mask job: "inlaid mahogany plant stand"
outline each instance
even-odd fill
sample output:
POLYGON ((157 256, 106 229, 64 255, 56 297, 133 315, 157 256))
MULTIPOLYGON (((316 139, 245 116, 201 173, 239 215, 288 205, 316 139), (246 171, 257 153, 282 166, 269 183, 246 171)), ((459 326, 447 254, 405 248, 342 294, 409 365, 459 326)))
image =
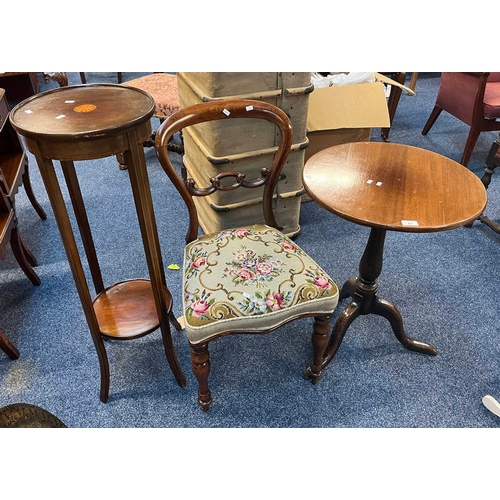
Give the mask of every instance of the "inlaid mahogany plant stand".
POLYGON ((151 134, 151 119, 155 104, 149 94, 134 88, 112 84, 98 84, 63 87, 38 94, 22 102, 11 111, 10 119, 14 127, 25 139, 27 148, 36 158, 51 204, 99 360, 101 377, 100 400, 106 402, 109 395, 109 366, 103 338, 122 340, 143 337, 160 327, 166 356, 178 384, 183 387, 186 382, 175 355, 169 323, 169 319, 177 330, 182 329, 172 313, 172 297, 167 289, 143 148, 142 144, 151 134), (123 153, 126 159, 149 272, 149 279, 136 279, 121 281, 105 288, 86 212, 73 161, 97 159, 123 153), (75 214, 96 293, 95 299, 91 296, 65 203, 52 160, 59 160, 75 214))

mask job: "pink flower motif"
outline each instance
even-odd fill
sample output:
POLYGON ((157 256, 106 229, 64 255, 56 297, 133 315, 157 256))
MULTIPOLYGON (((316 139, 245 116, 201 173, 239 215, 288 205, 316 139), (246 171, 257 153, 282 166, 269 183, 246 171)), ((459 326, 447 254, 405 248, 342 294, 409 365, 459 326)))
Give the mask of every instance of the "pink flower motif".
POLYGON ((257 265, 256 269, 259 274, 264 275, 272 273, 273 269, 273 266, 268 263, 262 262, 257 265))
POLYGON ((208 311, 209 307, 208 303, 207 301, 203 299, 199 299, 199 300, 193 303, 191 307, 195 316, 199 317, 206 313, 208 311))
POLYGON ((284 302, 282 298, 281 294, 277 293, 273 294, 271 294, 267 295, 266 300, 266 305, 274 311, 281 309, 284 305, 284 302))
POLYGON ((239 278, 246 281, 246 280, 250 280, 254 278, 255 274, 251 271, 247 269, 242 269, 238 271, 238 274, 239 278))
POLYGON ((246 228, 239 228, 234 231, 234 235, 238 237, 239 238, 244 238, 248 236, 249 232, 246 228))
POLYGON ((198 269, 206 264, 206 258, 201 256, 199 257, 198 257, 191 263, 190 267, 196 269, 198 269))
POLYGON ((284 250, 290 250, 292 251, 297 249, 297 247, 291 243, 287 241, 282 241, 281 240, 280 245, 284 250))
POLYGON ((243 262, 247 257, 247 256, 246 252, 240 252, 235 255, 235 262, 243 262))
POLYGON ((330 282, 328 280, 325 276, 315 276, 314 279, 316 286, 325 290, 330 290, 331 286, 330 282))

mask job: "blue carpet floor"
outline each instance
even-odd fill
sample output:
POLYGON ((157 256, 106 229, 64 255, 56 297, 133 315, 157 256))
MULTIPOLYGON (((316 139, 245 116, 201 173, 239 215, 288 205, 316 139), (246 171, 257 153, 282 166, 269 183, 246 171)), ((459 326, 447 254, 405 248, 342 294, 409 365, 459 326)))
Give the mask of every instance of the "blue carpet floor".
MULTIPOLYGON (((373 316, 360 317, 352 324, 336 356, 316 386, 303 379, 302 372, 311 360, 311 322, 304 320, 264 336, 231 336, 212 344, 210 382, 214 401, 208 414, 201 411, 196 402, 197 384, 190 367, 189 350, 183 332, 173 332, 176 352, 188 383, 184 389, 177 385, 165 358, 159 331, 135 341, 106 343, 112 372, 109 403, 100 403, 98 362, 51 209, 34 158, 30 155, 31 177, 35 193, 49 216, 40 221, 22 189, 16 198, 18 219, 26 243, 38 259, 39 288, 31 285, 10 253, 0 264, 1 328, 22 354, 13 362, 0 352, 0 407, 19 402, 34 404, 49 410, 71 428, 394 428, 499 428, 500 420, 482 405, 481 400, 486 393, 500 398, 500 352, 497 290, 500 282, 500 236, 477 221, 472 227, 431 234, 387 233, 384 266, 379 283, 379 294, 400 308, 408 335, 435 344, 439 355, 431 357, 406 350, 398 343, 385 319, 373 316)), ((119 170, 115 158, 76 163, 106 284, 147 274, 127 171, 119 170)), ((355 276, 368 235, 368 229, 342 220, 310 202, 304 202, 300 217, 301 234, 295 239, 339 284, 355 276)), ((426 137, 420 133, 433 105, 439 84, 439 74, 422 74, 418 79, 415 96, 402 95, 390 133, 391 141, 426 148, 459 161, 468 131, 466 126, 444 112, 426 137)), ((184 229, 177 223, 184 210, 158 163, 153 149, 145 150, 165 264, 181 263, 184 229)), ((489 149, 498 134, 481 134, 468 167, 481 178, 489 149)), ((486 215, 500 221, 500 180, 496 173, 491 184, 486 215)), ((179 272, 167 270, 167 280, 175 299, 174 312, 180 316, 181 280, 179 272)), ((87 73, 88 82, 116 82, 116 73, 87 73)), ((79 83, 78 73, 69 73, 70 85, 79 83)), ((41 79, 41 91, 56 86, 41 79)), ((380 129, 372 130, 372 140, 380 140, 380 129)), ((125 80, 135 77, 136 73, 124 73, 125 80)), ((334 320, 345 304, 341 301, 334 320)))

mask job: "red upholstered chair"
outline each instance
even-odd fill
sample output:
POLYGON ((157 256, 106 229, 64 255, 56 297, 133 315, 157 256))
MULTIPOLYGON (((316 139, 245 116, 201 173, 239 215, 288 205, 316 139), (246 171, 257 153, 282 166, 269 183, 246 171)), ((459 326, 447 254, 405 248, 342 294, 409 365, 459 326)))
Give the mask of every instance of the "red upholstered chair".
POLYGON ((422 131, 423 136, 427 134, 440 114, 444 110, 468 125, 470 130, 460 164, 467 165, 477 140, 481 132, 500 130, 500 72, 493 73, 485 72, 480 73, 474 72, 464 72, 460 73, 444 72, 441 77, 440 85, 435 105, 422 131))
MULTIPOLYGON (((159 119, 160 123, 180 109, 176 74, 168 73, 153 73, 123 83, 123 85, 130 86, 144 91, 151 95, 155 102, 155 110, 153 116, 159 119)), ((176 152, 183 155, 183 145, 172 141, 169 145, 169 151, 176 152)), ((144 144, 145 148, 154 146, 155 132, 144 144)), ((121 169, 127 169, 123 155, 117 156, 121 169)))
POLYGON ((177 75, 170 73, 153 73, 128 81, 122 84, 143 90, 150 94, 153 98, 155 102, 155 107, 154 116, 158 118, 162 121, 174 113, 179 110, 179 99, 177 83, 177 75))

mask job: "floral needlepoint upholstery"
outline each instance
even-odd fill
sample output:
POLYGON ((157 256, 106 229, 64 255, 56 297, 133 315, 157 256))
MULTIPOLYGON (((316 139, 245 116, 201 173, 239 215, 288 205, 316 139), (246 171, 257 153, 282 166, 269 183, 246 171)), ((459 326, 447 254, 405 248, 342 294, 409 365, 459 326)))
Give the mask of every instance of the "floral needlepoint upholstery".
POLYGON ((188 339, 192 343, 202 342, 227 331, 272 329, 287 321, 296 314, 308 313, 331 314, 337 305, 339 292, 336 283, 302 250, 292 241, 274 228, 264 225, 254 225, 202 236, 186 246, 184 258, 184 314, 188 339), (211 271, 215 266, 223 268, 223 273, 211 271))
POLYGON ((158 118, 164 118, 168 117, 180 109, 177 82, 177 75, 168 73, 153 73, 125 82, 124 85, 130 86, 144 91, 150 94, 155 102, 155 107, 154 116, 158 118))

